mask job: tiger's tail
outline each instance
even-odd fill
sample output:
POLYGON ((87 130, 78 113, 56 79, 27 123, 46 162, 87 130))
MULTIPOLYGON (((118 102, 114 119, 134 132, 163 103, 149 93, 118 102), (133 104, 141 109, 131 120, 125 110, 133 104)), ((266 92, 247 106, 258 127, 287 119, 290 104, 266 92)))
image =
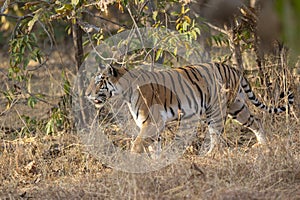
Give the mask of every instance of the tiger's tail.
MULTIPOLYGON (((278 114, 286 111, 288 106, 292 105, 294 101, 294 94, 290 91, 288 91, 288 103, 287 107, 285 106, 274 107, 272 106, 267 106, 263 103, 259 101, 252 90, 248 81, 243 77, 241 81, 241 85, 245 93, 247 94, 248 98, 251 102, 253 104, 257 107, 272 114, 278 114)), ((283 92, 280 96, 281 100, 284 96, 284 93, 283 92)))

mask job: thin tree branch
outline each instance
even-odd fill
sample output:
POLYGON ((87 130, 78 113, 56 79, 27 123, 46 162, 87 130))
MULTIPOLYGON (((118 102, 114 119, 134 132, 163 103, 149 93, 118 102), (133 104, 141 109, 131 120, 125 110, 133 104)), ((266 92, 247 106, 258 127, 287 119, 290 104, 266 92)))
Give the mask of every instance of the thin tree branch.
POLYGON ((3 5, 0 11, 0 14, 4 13, 5 11, 8 7, 10 3, 10 0, 6 0, 3 5))
POLYGON ((258 18, 256 14, 252 11, 245 5, 242 5, 241 9, 240 7, 240 11, 244 16, 248 15, 252 17, 250 18, 252 18, 257 21, 258 21, 258 18))
POLYGON ((95 18, 97 18, 107 22, 111 23, 115 25, 129 29, 129 27, 124 24, 121 24, 117 22, 111 20, 98 15, 96 15, 90 12, 85 10, 86 11, 82 11, 82 13, 85 13, 95 18))
POLYGON ((208 22, 202 22, 211 28, 228 36, 230 36, 230 33, 229 35, 228 31, 225 30, 212 24, 208 22))
POLYGON ((130 17, 131 17, 134 24, 134 26, 137 32, 140 39, 140 41, 142 45, 144 51, 147 52, 145 47, 144 42, 142 37, 138 26, 133 16, 129 7, 130 6, 126 6, 127 9, 129 13, 130 17))
POLYGON ((46 28, 44 24, 39 20, 36 21, 40 24, 44 31, 47 35, 50 41, 50 52, 45 56, 45 60, 37 66, 35 68, 31 69, 27 69, 27 71, 34 71, 38 69, 44 65, 45 65, 48 60, 49 60, 49 56, 52 54, 53 50, 53 38, 49 32, 46 28))

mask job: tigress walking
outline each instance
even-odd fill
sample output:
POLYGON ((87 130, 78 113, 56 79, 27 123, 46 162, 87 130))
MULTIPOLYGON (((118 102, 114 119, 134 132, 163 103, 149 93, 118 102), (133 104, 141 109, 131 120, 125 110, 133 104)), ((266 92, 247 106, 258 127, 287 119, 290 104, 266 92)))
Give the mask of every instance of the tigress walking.
MULTIPOLYGON (((266 139, 265 134, 261 125, 260 121, 251 114, 245 102, 246 100, 245 95, 256 106, 270 113, 280 113, 285 111, 287 107, 269 107, 260 102, 252 91, 248 81, 239 71, 225 64, 213 63, 205 63, 196 65, 180 67, 175 69, 153 72, 145 70, 127 70, 126 68, 109 66, 104 72, 95 76, 86 91, 86 96, 94 103, 96 107, 100 107, 107 99, 120 94, 128 104, 131 113, 137 125, 140 129, 140 133, 135 139, 131 148, 132 152, 140 153, 145 151, 144 138, 151 136, 158 135, 167 122, 180 119, 186 119, 196 115, 200 116, 205 115, 211 140, 208 153, 211 153, 218 142, 218 138, 223 132, 226 119, 228 115, 241 124, 253 131, 257 138, 258 144, 266 144, 266 139)), ((294 100, 293 94, 289 92, 288 99, 289 104, 292 104, 294 100)))

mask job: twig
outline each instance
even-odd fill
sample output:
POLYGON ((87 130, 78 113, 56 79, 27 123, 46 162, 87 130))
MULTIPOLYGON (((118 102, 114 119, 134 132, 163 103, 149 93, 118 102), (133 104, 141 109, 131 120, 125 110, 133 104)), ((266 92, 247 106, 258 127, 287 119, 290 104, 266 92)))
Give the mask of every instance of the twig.
POLYGON ((77 18, 78 23, 86 33, 89 33, 93 31, 94 29, 96 32, 100 32, 101 30, 101 28, 96 26, 92 24, 86 23, 88 22, 83 22, 82 20, 78 19, 77 18))
POLYGON ((208 22, 202 22, 211 28, 224 34, 228 36, 230 36, 230 34, 228 33, 229 32, 212 24, 208 22))
POLYGON ((10 0, 6 0, 3 5, 0 11, 0 14, 4 13, 6 9, 7 9, 9 4, 10 4, 10 0))
MULTIPOLYGON (((139 12, 139 16, 143 15, 142 14, 142 12, 149 2, 149 0, 147 0, 147 2, 146 0, 140 9, 139 12)), ((152 12, 152 11, 151 10, 151 12, 152 12)))
POLYGON ((28 130, 30 130, 27 124, 22 117, 17 109, 14 108, 14 109, 16 112, 19 118, 22 122, 23 124, 27 129, 28 130))
POLYGON ((147 52, 145 48, 145 46, 143 40, 143 39, 139 30, 139 28, 134 18, 128 5, 126 7, 133 22, 136 30, 138 34, 139 38, 140 36, 140 41, 142 45, 144 51, 147 52))
POLYGON ((82 11, 82 13, 85 13, 93 17, 98 18, 102 20, 113 24, 118 26, 123 27, 128 29, 129 27, 124 24, 121 24, 117 22, 111 20, 98 15, 96 15, 90 12, 85 10, 86 11, 82 11))
POLYGON ((52 54, 53 50, 53 38, 49 32, 46 28, 44 24, 39 20, 36 21, 40 24, 44 31, 47 35, 50 41, 50 52, 44 57, 46 57, 44 61, 34 68, 32 69, 27 69, 27 71, 34 71, 38 69, 44 65, 45 65, 48 60, 49 60, 49 56, 52 54))
POLYGON ((7 107, 4 111, 0 112, 0 116, 3 116, 7 114, 11 109, 12 107, 13 109, 14 105, 16 105, 19 99, 14 99, 11 103, 8 109, 7 107))
POLYGON ((258 18, 256 14, 249 9, 246 5, 242 5, 240 9, 240 12, 245 16, 247 14, 248 14, 254 19, 257 21, 258 21, 258 18))
POLYGON ((113 58, 114 57, 110 58, 106 58, 101 55, 97 50, 94 44, 93 43, 91 36, 89 32, 87 32, 88 37, 91 44, 92 48, 97 54, 101 59, 101 60, 108 61, 112 61, 117 62, 117 59, 113 58))
POLYGON ((12 40, 14 38, 18 29, 20 25, 21 21, 27 18, 31 18, 35 17, 31 14, 26 14, 28 15, 25 15, 21 17, 16 18, 18 19, 18 20, 12 33, 11 38, 12 40))
POLYGON ((1 13, 0 12, 0 16, 2 16, 15 19, 20 19, 21 17, 14 15, 1 13))

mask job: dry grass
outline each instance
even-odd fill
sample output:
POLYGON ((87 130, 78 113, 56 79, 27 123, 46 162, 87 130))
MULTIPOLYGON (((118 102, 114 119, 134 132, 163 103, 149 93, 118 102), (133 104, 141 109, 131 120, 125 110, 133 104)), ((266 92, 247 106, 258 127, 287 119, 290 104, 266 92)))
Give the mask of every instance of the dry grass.
MULTIPOLYGON (((102 165, 101 161, 97 160, 87 153, 77 137, 71 134, 64 133, 53 136, 40 136, 28 138, 22 138, 12 141, 4 139, 1 143, 0 155, 1 169, 0 182, 1 198, 11 197, 16 198, 52 198, 56 199, 65 198, 133 199, 300 199, 300 133, 297 122, 289 124, 293 127, 289 135, 277 131, 268 146, 254 149, 247 147, 247 142, 242 145, 223 148, 212 157, 204 157, 198 156, 191 152, 187 153, 175 163, 155 172, 136 174, 131 174, 110 169, 102 165)), ((285 123, 276 125, 279 131, 285 127, 285 123)))
MULTIPOLYGON (((37 133, 25 135, 13 135, 0 130, 1 143, 0 148, 0 199, 27 199, 31 198, 38 199, 90 199, 94 198, 101 199, 300 199, 300 126, 297 118, 293 115, 286 120, 285 116, 272 117, 265 114, 262 118, 265 129, 269 136, 270 142, 266 147, 250 148, 256 142, 253 134, 232 123, 227 127, 224 139, 227 144, 212 157, 205 157, 197 155, 200 142, 195 141, 185 154, 174 163, 157 171, 139 174, 134 174, 117 171, 109 168, 86 151, 84 146, 76 135, 63 131, 48 136, 41 130, 37 133)), ((2 125, 7 124, 9 120, 7 115, 0 119, 2 125)), ((15 107, 17 111, 21 111, 19 107, 15 107)))

